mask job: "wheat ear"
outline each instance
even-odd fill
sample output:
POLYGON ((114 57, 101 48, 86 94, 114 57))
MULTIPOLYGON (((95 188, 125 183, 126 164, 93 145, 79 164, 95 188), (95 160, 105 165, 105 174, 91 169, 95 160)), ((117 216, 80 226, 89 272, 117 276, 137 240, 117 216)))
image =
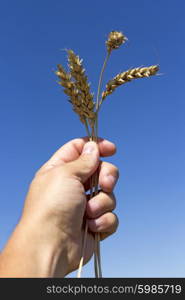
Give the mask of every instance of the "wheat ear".
POLYGON ((88 83, 87 77, 85 74, 85 69, 84 69, 82 64, 83 60, 79 58, 79 56, 75 54, 72 50, 68 50, 68 64, 72 78, 74 79, 74 83, 77 90, 79 91, 81 99, 81 109, 83 114, 87 117, 90 127, 93 128, 95 121, 96 116, 94 110, 95 103, 93 101, 93 95, 90 91, 90 83, 88 83))
POLYGON ((78 114, 80 119, 82 123, 85 123, 86 117, 86 116, 83 112, 83 111, 81 107, 81 96, 78 91, 75 87, 74 83, 71 79, 71 74, 66 72, 64 68, 63 68, 61 64, 58 64, 57 66, 58 70, 55 72, 58 77, 59 77, 60 81, 58 81, 59 84, 64 87, 64 93, 68 95, 69 97, 69 101, 72 105, 73 106, 73 110, 78 114))
POLYGON ((106 89, 102 94, 102 100, 103 100, 114 91, 117 87, 133 80, 134 79, 148 77, 155 75, 159 69, 159 66, 157 65, 151 65, 153 66, 145 67, 140 67, 128 70, 117 75, 111 80, 107 83, 106 88, 106 89))

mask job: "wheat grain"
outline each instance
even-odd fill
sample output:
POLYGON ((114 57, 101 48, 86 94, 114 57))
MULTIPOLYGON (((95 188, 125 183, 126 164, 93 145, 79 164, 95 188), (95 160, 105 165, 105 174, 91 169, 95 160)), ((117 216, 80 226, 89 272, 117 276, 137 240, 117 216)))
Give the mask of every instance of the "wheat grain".
POLYGON ((158 65, 151 65, 153 66, 138 68, 136 68, 128 70, 117 75, 111 80, 107 83, 105 92, 104 90, 102 94, 102 100, 103 100, 110 94, 119 86, 124 84, 134 79, 146 77, 149 77, 156 74, 156 73, 159 69, 158 65))

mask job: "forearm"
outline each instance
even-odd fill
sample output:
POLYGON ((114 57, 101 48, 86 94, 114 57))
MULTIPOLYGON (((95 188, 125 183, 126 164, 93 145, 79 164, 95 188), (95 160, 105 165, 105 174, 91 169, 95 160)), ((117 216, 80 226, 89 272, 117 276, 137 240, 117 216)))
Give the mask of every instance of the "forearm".
MULTIPOLYGON (((21 221, 16 227, 10 239, 2 252, 0 256, 0 277, 51 277, 58 276, 63 277, 66 275, 67 259, 65 248, 63 246, 61 241, 55 240, 51 240, 50 235, 45 232, 40 231, 38 226, 35 224, 31 225, 21 221), (57 265, 60 266, 60 270, 56 269, 57 265)), ((45 228, 44 226, 39 228, 45 228)))

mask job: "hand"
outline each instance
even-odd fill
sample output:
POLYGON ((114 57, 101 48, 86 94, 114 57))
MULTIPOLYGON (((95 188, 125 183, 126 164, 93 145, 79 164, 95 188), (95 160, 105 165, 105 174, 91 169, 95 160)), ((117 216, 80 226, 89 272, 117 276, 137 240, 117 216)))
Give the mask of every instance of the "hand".
POLYGON ((87 142, 87 138, 79 138, 69 142, 59 149, 41 168, 36 174, 31 184, 26 199, 22 217, 19 224, 20 230, 23 236, 25 228, 29 241, 30 248, 33 244, 40 250, 36 250, 37 256, 48 265, 47 272, 43 271, 42 273, 44 277, 55 276, 64 276, 73 270, 77 269, 82 251, 82 245, 84 229, 84 214, 88 221, 88 232, 85 262, 90 259, 94 251, 94 232, 100 232, 102 240, 114 232, 115 232, 118 225, 118 220, 115 214, 112 213, 115 207, 115 198, 113 193, 113 189, 118 178, 118 169, 113 165, 107 162, 100 162, 99 157, 113 155, 116 150, 115 145, 103 139, 99 139, 97 147, 95 142, 87 142), (90 177, 99 167, 99 184, 101 188, 100 192, 94 197, 87 202, 87 197, 85 191, 88 191, 90 187, 90 177), (47 262, 47 255, 49 258, 47 262))

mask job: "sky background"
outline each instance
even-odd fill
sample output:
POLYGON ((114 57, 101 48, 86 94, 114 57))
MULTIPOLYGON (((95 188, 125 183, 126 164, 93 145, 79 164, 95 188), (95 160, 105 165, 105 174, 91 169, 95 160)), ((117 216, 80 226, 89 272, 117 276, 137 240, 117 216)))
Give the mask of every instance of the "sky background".
MULTIPOLYGON (((29 184, 36 171, 58 148, 71 139, 85 135, 85 131, 57 83, 54 71, 58 62, 66 66, 66 53, 60 49, 71 48, 84 59, 84 65, 93 90, 96 94, 99 75, 105 54, 105 41, 109 32, 113 30, 120 30, 130 39, 118 50, 113 52, 104 77, 104 84, 118 73, 132 67, 156 64, 160 63, 160 76, 137 80, 117 89, 115 93, 108 97, 101 111, 99 125, 99 135, 114 142, 117 147, 117 154, 107 160, 118 166, 120 170, 120 178, 115 190, 117 198, 117 213, 121 222, 117 233, 102 243, 102 256, 103 276, 108 277, 185 277, 185 116, 185 84, 184 73, 185 61, 184 57, 185 49, 185 2, 167 0, 103 1, 35 1, 8 1, 1 1, 0 8, 0 152, 0 247, 1 250, 19 219, 29 184)), ((93 265, 91 261, 84 269, 83 276, 94 277, 93 265)), ((77 274, 72 272, 71 277, 77 274)))

